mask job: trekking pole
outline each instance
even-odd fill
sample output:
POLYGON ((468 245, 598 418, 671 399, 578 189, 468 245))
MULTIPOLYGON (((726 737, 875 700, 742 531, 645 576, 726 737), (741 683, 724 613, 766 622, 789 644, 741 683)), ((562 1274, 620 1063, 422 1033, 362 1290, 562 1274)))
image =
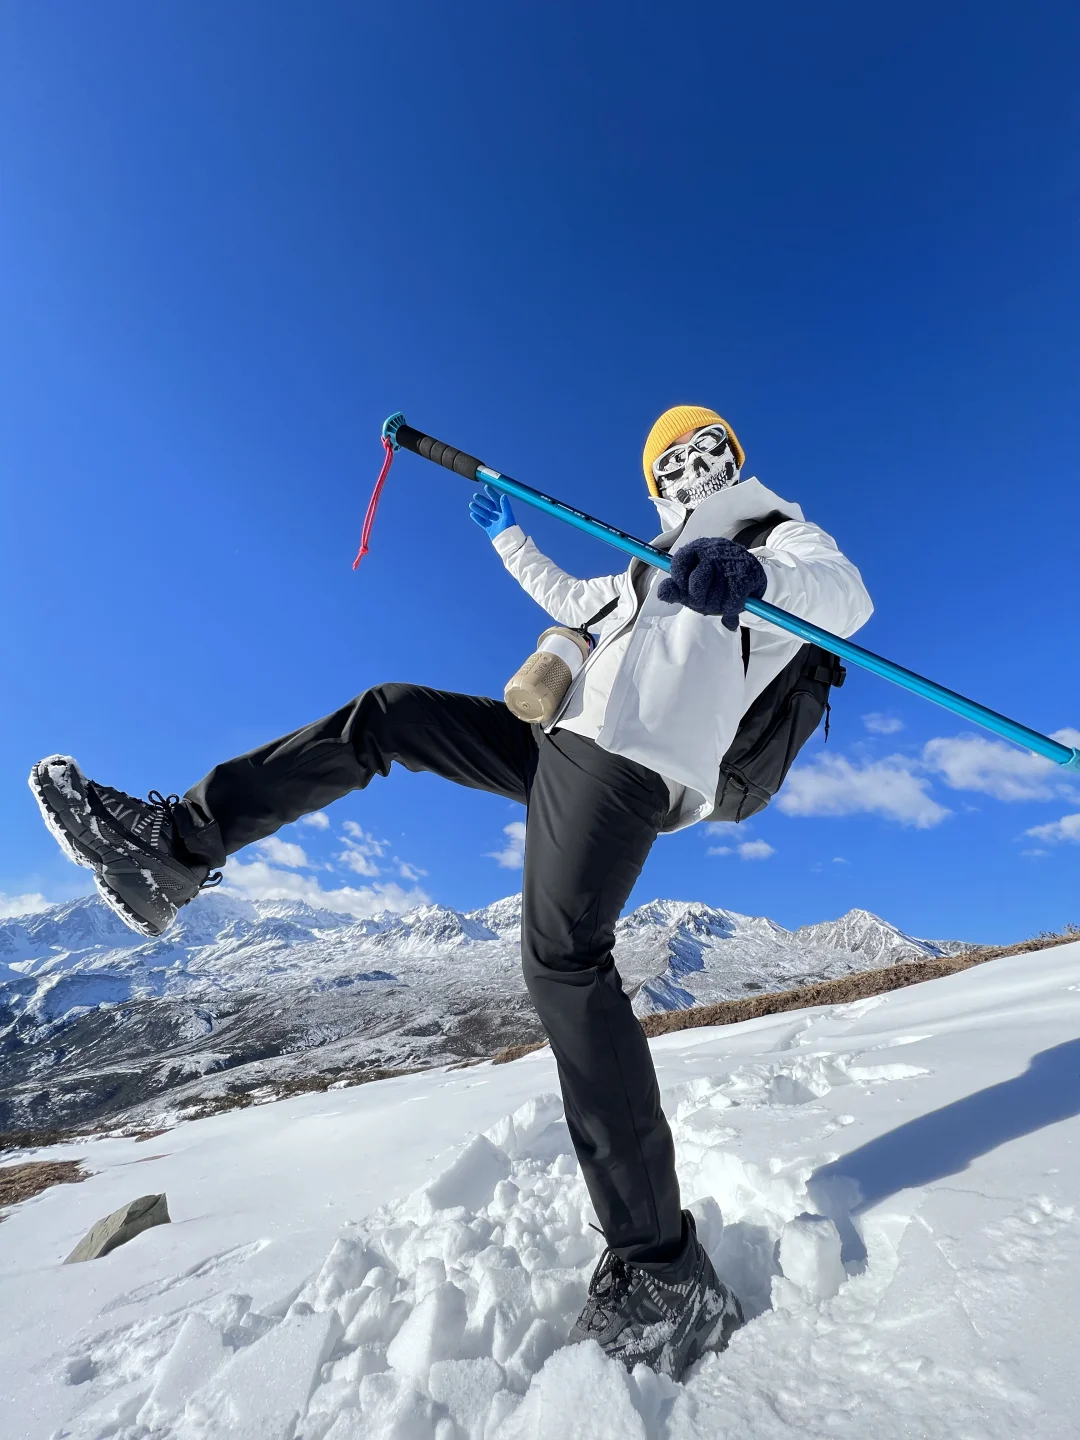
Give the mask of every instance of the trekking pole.
MULTIPOLYGON (((762 600, 748 599, 744 607, 748 612, 983 727, 1067 769, 1080 771, 1080 751, 1031 729, 902 666, 762 600)), ((493 469, 475 457, 439 441, 407 425, 403 414, 395 413, 383 424, 382 438, 387 457, 364 522, 364 538, 354 568, 366 551, 375 509, 394 452, 401 447, 438 464, 469 481, 484 484, 520 500, 663 571, 671 572, 671 557, 647 543, 493 469)))

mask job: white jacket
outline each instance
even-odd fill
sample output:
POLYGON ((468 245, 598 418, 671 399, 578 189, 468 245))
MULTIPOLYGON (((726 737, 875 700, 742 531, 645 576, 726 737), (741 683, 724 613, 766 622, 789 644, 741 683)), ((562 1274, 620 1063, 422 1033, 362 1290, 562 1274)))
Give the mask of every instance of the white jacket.
MULTIPOLYGON (((750 662, 744 676, 739 632, 726 630, 719 619, 659 601, 655 592, 663 573, 635 558, 623 573, 580 581, 547 559, 515 524, 493 540, 508 570, 556 623, 579 627, 617 596, 619 607, 598 626, 599 641, 550 725, 592 736, 601 747, 640 763, 666 778, 674 801, 663 829, 673 831, 707 817, 713 809, 721 759, 729 748, 744 712, 803 644, 797 637, 744 611, 742 622, 751 632, 750 662)), ((753 549, 768 575, 765 600, 846 638, 863 625, 874 610, 859 573, 827 533, 804 519, 801 509, 750 478, 707 499, 692 512, 673 501, 655 501, 665 530, 652 544, 672 552, 691 539, 706 536, 732 538, 749 523, 776 510, 791 518, 772 530, 768 546, 753 549)))

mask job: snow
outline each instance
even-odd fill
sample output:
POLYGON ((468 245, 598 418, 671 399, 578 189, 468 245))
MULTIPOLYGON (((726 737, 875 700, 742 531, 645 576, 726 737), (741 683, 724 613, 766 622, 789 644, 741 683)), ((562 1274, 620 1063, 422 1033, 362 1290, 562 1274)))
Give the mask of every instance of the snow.
POLYGON ((773 1278, 772 1295, 774 1305, 782 1296, 784 1303, 797 1298, 792 1291, 800 1291, 806 1299, 819 1301, 834 1298, 847 1278, 842 1259, 842 1241, 834 1222, 826 1216, 803 1214, 788 1222, 782 1230, 777 1253, 777 1260, 781 1274, 773 1278))
POLYGON ((198 1391, 230 1357, 222 1333, 198 1312, 191 1312, 182 1323, 175 1343, 160 1367, 146 1402, 138 1413, 138 1420, 152 1429, 164 1427, 183 1412, 189 1396, 198 1391))
POLYGON ((491 1201, 497 1184, 509 1176, 511 1167, 507 1154, 483 1136, 477 1135, 470 1140, 459 1156, 424 1192, 425 1207, 428 1214, 461 1206, 471 1210, 480 1209, 491 1201))
MULTIPOLYGON (((321 1379, 320 1373, 343 1329, 334 1309, 321 1313, 291 1313, 254 1343, 237 1349, 203 1386, 196 1383, 176 1423, 180 1432, 192 1438, 228 1435, 233 1440, 292 1440, 297 1422, 321 1379)), ((147 1419, 140 1410, 136 1419, 145 1426, 147 1419)))
POLYGON ((568 1141, 551 1056, 541 1051, 509 1065, 417 1074, 211 1117, 141 1142, 113 1137, 8 1158, 84 1159, 93 1178, 50 1190, 11 1211, 0 1229, 0 1398, 8 1440, 562 1440, 703 1440, 707 1437, 998 1440, 1075 1437, 1080 1388, 1074 1356, 1080 1274, 1080 1041, 1080 943, 1000 961, 871 1000, 667 1035, 651 1042, 675 1139, 683 1192, 720 1274, 740 1295, 749 1320, 722 1355, 707 1355, 681 1383, 609 1363, 594 1344, 563 1347, 602 1244, 568 1141), (102 1260, 66 1268, 60 1262, 92 1222, 138 1193, 166 1191, 174 1223, 148 1231, 102 1260))

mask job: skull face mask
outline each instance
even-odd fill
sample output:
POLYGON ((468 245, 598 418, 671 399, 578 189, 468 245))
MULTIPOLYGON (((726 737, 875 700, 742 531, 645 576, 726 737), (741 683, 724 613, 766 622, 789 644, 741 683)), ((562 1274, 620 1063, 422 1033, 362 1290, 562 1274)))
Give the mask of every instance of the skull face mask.
POLYGON ((739 482, 739 468, 725 425, 712 424, 697 430, 689 440, 677 443, 666 450, 653 462, 652 471, 660 496, 693 508, 710 495, 739 482))

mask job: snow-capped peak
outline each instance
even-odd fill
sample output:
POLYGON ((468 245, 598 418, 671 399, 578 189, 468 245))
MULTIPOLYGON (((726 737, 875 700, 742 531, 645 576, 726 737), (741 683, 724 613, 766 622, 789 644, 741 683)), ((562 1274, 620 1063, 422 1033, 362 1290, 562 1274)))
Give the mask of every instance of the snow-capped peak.
MULTIPOLYGON (((520 961, 520 895, 465 913, 438 904, 361 920, 294 902, 250 902, 212 892, 193 901, 164 936, 151 941, 129 932, 97 898, 69 902, 36 915, 0 922, 0 1058, 8 1067, 11 1100, 0 1099, 0 1129, 21 1127, 49 1070, 50 1107, 73 1121, 152 1097, 182 1077, 324 1049, 322 1061, 296 1060, 294 1068, 416 1065, 447 1057, 489 1054, 501 1046, 539 1037, 539 1026, 524 986, 520 961), (119 1086, 110 1077, 119 1065, 130 1078, 119 1086), (55 1051, 59 1031, 65 1031, 62 1055, 55 1051)), ((617 926, 614 959, 637 1014, 676 1009, 797 986, 942 952, 939 946, 912 938, 864 910, 792 932, 770 920, 691 901, 658 898, 629 913, 617 926)))

